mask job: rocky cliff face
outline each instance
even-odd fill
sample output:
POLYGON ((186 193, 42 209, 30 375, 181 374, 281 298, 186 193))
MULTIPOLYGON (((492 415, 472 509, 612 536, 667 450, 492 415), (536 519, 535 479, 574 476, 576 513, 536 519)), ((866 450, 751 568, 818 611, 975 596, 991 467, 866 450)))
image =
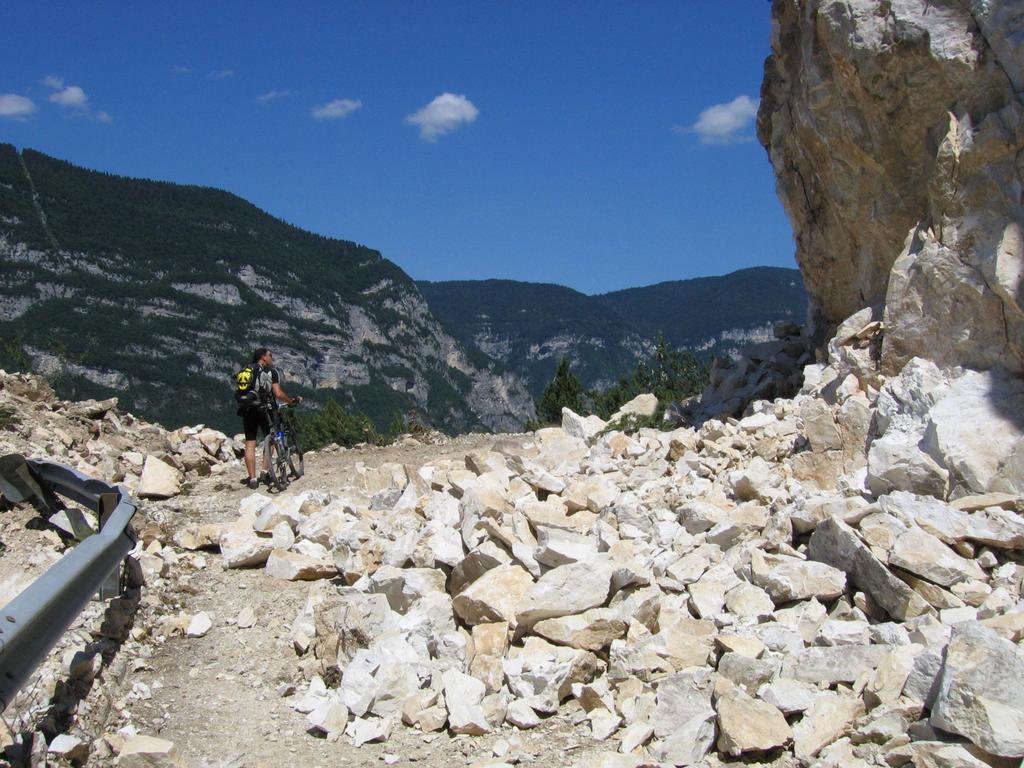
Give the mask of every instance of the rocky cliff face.
POLYGON ((892 374, 917 354, 943 365, 963 365, 984 369, 1000 364, 1018 372, 1024 368, 1024 180, 1024 6, 1007 0, 773 0, 773 54, 766 64, 758 129, 776 170, 779 194, 795 229, 798 259, 824 339, 846 317, 868 306, 885 325, 881 365, 892 374))

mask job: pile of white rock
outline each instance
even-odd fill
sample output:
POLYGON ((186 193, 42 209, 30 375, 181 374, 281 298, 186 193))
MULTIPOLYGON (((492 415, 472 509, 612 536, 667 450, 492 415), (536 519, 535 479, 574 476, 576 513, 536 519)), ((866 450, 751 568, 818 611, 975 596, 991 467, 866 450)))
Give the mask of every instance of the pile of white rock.
MULTIPOLYGON (((290 700, 316 730, 357 743, 386 739, 397 725, 482 735, 506 724, 527 730, 557 712, 589 723, 594 737, 610 745, 601 765, 691 764, 736 757, 791 757, 807 765, 978 766, 1024 756, 1024 505, 1020 414, 1024 412, 1024 389, 997 373, 942 371, 918 359, 889 381, 880 376, 871 350, 883 329, 867 315, 850 318, 829 346, 829 362, 806 367, 804 390, 794 400, 756 401, 741 419, 707 420, 698 429, 609 431, 601 420, 564 411, 562 428, 539 430, 531 442, 496 441, 492 450, 418 467, 360 467, 346 487, 273 499, 255 494, 243 500, 236 523, 185 528, 176 539, 183 548, 218 546, 228 567, 262 567, 278 578, 316 580, 293 623, 292 640, 309 685, 290 700)), ((649 409, 649 396, 629 407, 649 409)))
POLYGON ((172 431, 117 411, 118 398, 72 402, 60 400, 43 378, 34 375, 0 371, 0 407, 11 415, 12 427, 0 433, 0 449, 4 453, 18 452, 29 458, 41 458, 69 465, 87 475, 111 483, 118 483, 142 498, 162 499, 177 496, 185 482, 213 474, 219 474, 236 463, 244 447, 240 441, 203 425, 185 427, 172 431))

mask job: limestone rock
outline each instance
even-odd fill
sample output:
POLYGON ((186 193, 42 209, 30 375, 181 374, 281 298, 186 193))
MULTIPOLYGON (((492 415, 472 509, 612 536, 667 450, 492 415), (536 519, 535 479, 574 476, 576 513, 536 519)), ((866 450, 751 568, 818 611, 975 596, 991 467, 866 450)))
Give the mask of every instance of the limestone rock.
POLYGON ((875 602, 896 619, 903 620, 928 612, 931 607, 906 584, 893 575, 872 553, 848 525, 834 517, 819 525, 811 537, 808 548, 808 556, 812 559, 829 564, 845 572, 854 585, 870 595, 875 602))
POLYGON ((573 563, 557 567, 546 573, 534 584, 525 593, 516 614, 516 622, 530 626, 541 620, 576 614, 603 605, 608 600, 611 578, 611 567, 606 561, 596 560, 588 563, 573 563))
POLYGON ((533 625, 533 632, 555 643, 585 650, 598 651, 609 646, 612 641, 626 635, 627 624, 614 609, 596 608, 580 614, 542 620, 533 625))
POLYGON ((734 689, 718 698, 716 703, 719 733, 717 748, 735 757, 745 752, 769 750, 786 744, 792 737, 792 732, 782 713, 773 705, 752 698, 738 689, 734 689))
POLYGON ((940 585, 949 586, 957 582, 973 579, 986 579, 984 572, 974 561, 960 557, 937 538, 917 527, 913 527, 898 537, 889 556, 890 564, 904 569, 940 585))
POLYGON ((144 735, 137 735, 129 738, 125 741, 119 752, 115 763, 121 768, 186 768, 187 762, 180 756, 174 743, 166 740, 144 735))
POLYGON ((266 567, 268 575, 287 581, 308 581, 333 577, 337 575, 337 567, 332 563, 297 552, 279 549, 274 549, 267 558, 266 567))
POLYGON ((714 744, 716 713, 712 706, 712 694, 713 684, 709 670, 700 669, 682 672, 663 678, 658 682, 656 705, 650 718, 659 741, 650 750, 659 760, 681 766, 687 766, 701 763, 714 744))
POLYGON ((855 719, 864 714, 864 706, 859 698, 828 691, 824 691, 817 694, 813 705, 805 712, 803 718, 793 727, 794 745, 793 749, 796 757, 802 759, 813 758, 825 746, 833 742, 845 733, 855 719))
POLYGON ((631 416, 651 417, 657 412, 658 404, 658 398, 652 394, 647 393, 638 395, 620 407, 612 416, 610 421, 615 422, 626 416, 631 416))
POLYGON ((389 737, 393 728, 393 721, 391 717, 379 718, 358 718, 351 721, 346 728, 346 732, 352 745, 358 747, 366 743, 386 741, 389 737))
POLYGON ((844 572, 825 563, 778 555, 772 555, 753 550, 751 554, 751 566, 754 583, 765 589, 776 603, 783 603, 811 598, 828 601, 836 598, 844 592, 846 585, 846 576, 844 572))
POLYGON ((186 636, 191 637, 203 637, 211 630, 213 625, 210 616, 205 612, 201 612, 192 617, 185 632, 186 636))
POLYGON ((914 667, 916 657, 925 649, 919 645, 907 645, 891 649, 881 661, 867 684, 864 695, 865 702, 872 706, 895 704, 902 694, 908 678, 914 667))
POLYGON ((474 678, 450 668, 442 676, 446 703, 449 714, 449 726, 453 733, 464 733, 478 735, 490 732, 491 728, 481 704, 486 692, 484 684, 474 678))
POLYGON ((219 546, 225 567, 230 568, 259 567, 265 564, 273 550, 273 543, 271 539, 257 536, 253 531, 229 529, 222 532, 219 539, 219 546))
POLYGON ((808 648, 788 658, 783 668, 783 675, 808 683, 826 683, 830 685, 840 682, 852 683, 862 675, 873 671, 883 659, 887 650, 886 646, 870 645, 845 645, 830 647, 816 647, 808 648))
POLYGON ((774 679, 779 675, 782 664, 779 658, 773 657, 755 659, 735 653, 730 652, 722 655, 718 665, 718 671, 721 676, 731 681, 740 687, 751 693, 756 692, 761 687, 774 679))
POLYGON ((307 716, 307 721, 313 728, 330 736, 344 734, 348 724, 349 710, 336 694, 326 696, 307 716))
POLYGON ((47 754, 55 758, 60 758, 70 761, 82 761, 89 756, 89 745, 77 737, 71 734, 64 733, 56 736, 50 743, 47 748, 47 754))
POLYGON ((138 492, 139 498, 147 498, 160 499, 174 497, 180 492, 181 478, 181 473, 164 461, 150 454, 146 458, 139 484, 138 492))
POLYGON ((1017 75, 1024 59, 1018 44, 1021 23, 1013 3, 972 0, 934 13, 931 4, 893 4, 881 15, 876 0, 785 2, 773 3, 772 56, 766 66, 757 131, 775 166, 778 190, 794 228, 798 260, 818 323, 831 328, 863 307, 884 307, 883 371, 895 372, 917 354, 949 365, 1022 368, 1023 319, 1017 287, 1020 275, 1022 203, 1016 191, 1016 157, 1024 145, 1017 75))
POLYGON ((532 576, 519 565, 501 565, 487 571, 453 599, 452 605, 456 615, 469 625, 500 621, 509 622, 516 622, 516 611, 525 596, 534 583, 532 576))
POLYGON ((967 371, 952 382, 947 394, 930 409, 924 442, 927 450, 952 471, 954 478, 962 488, 974 493, 997 491, 1018 493, 1024 490, 1024 476, 1012 457, 1024 450, 1024 439, 1019 422, 1012 416, 1024 407, 1024 384, 1016 377, 994 371, 967 371))
POLYGON ((590 652, 550 644, 538 638, 528 637, 522 648, 513 647, 503 663, 507 683, 510 691, 538 712, 551 713, 557 711, 560 702, 571 694, 573 684, 587 682, 603 669, 603 663, 590 652))
POLYGON ((938 692, 929 722, 935 727, 965 736, 987 752, 1000 756, 1019 758, 1024 756, 1024 652, 992 631, 975 623, 966 623, 955 627, 948 647, 938 692))
POLYGON ((570 409, 562 407, 562 429, 569 435, 585 441, 589 441, 606 427, 606 422, 594 415, 584 417, 577 414, 570 409))
POLYGON ((526 730, 534 728, 540 725, 541 720, 530 706, 524 701, 520 699, 516 699, 509 706, 506 715, 507 722, 522 730, 526 730))
POLYGON ((914 765, 923 768, 988 768, 990 763, 973 754, 967 746, 938 741, 921 741, 910 744, 914 765))
POLYGON ((904 434, 896 432, 890 432, 873 442, 868 453, 867 466, 867 484, 872 493, 879 495, 898 490, 945 498, 949 484, 948 472, 904 434))
POLYGON ((752 584, 742 582, 730 590, 725 597, 725 604, 730 613, 741 618, 763 618, 771 615, 774 609, 774 604, 771 597, 762 589, 752 584))
POLYGON ((757 697, 771 704, 786 715, 803 712, 808 709, 814 704, 818 691, 812 684, 800 682, 790 678, 780 678, 770 683, 763 684, 757 691, 757 697))

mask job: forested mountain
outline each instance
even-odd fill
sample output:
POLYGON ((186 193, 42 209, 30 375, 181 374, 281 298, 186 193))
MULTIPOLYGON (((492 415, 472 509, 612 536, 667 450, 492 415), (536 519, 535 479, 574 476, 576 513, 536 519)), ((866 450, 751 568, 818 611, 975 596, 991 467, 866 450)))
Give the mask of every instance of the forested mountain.
POLYGON ((741 270, 725 275, 659 283, 654 285, 613 292, 594 297, 604 306, 620 315, 647 337, 663 334, 671 345, 692 350, 709 350, 722 353, 769 333, 773 324, 780 321, 805 322, 807 296, 798 270, 772 267, 756 267, 741 270))
POLYGON ((632 370, 639 359, 650 354, 660 333, 672 346, 707 355, 731 353, 749 342, 770 339, 774 322, 786 320, 803 323, 807 301, 797 269, 751 268, 722 276, 670 282, 591 297, 563 286, 505 280, 418 282, 421 292, 448 332, 468 346, 472 344, 493 360, 505 364, 522 377, 531 393, 536 397, 552 377, 561 358, 567 357, 585 387, 605 387, 632 370))
POLYGON ((465 344, 475 346, 489 358, 507 365, 523 378, 532 394, 537 396, 554 374, 560 359, 564 357, 572 361, 574 371, 587 387, 610 384, 635 365, 637 359, 650 351, 650 343, 615 313, 610 313, 591 297, 560 285, 498 280, 472 281, 418 282, 419 287, 431 309, 450 333, 465 344))
POLYGON ((420 410, 432 423, 454 430, 515 427, 531 414, 532 404, 517 379, 488 362, 483 368, 471 362, 465 349, 439 326, 410 277, 371 248, 306 232, 270 216, 237 196, 215 189, 125 178, 87 170, 33 151, 0 144, 0 366, 34 369, 52 374, 63 396, 120 396, 125 406, 169 425, 206 421, 231 430, 237 425, 228 379, 256 346, 272 346, 292 392, 329 392, 384 425, 396 411, 420 410))

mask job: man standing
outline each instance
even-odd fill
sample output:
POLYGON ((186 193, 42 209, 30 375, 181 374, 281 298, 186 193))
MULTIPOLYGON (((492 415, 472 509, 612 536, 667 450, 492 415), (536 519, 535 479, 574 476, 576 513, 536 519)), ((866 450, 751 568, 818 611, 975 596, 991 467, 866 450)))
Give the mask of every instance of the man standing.
MULTIPOLYGON (((245 463, 248 475, 247 484, 250 489, 256 489, 260 483, 256 475, 255 462, 256 441, 261 431, 264 436, 270 433, 270 409, 276 409, 279 400, 291 405, 301 401, 300 397, 290 398, 281 387, 281 376, 273 364, 273 353, 267 348, 259 348, 252 354, 252 366, 255 378, 254 389, 258 396, 258 405, 241 408, 239 412, 243 420, 243 429, 245 437, 245 463)), ((264 470, 260 479, 268 479, 268 457, 264 456, 264 470)))

